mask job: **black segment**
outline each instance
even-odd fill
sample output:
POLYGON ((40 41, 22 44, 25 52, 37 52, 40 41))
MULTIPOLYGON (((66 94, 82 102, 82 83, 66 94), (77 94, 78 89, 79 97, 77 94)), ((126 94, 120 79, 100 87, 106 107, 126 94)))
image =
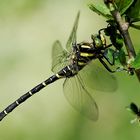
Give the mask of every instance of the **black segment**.
POLYGON ((18 106, 16 102, 13 102, 12 104, 8 106, 5 110, 8 114, 9 113, 15 108, 18 106))
MULTIPOLYGON (((45 81, 43 82, 47 85, 50 84, 58 79, 60 79, 55 75, 52 76, 48 79, 45 81)), ((65 74, 61 75, 64 76, 64 75, 65 74)), ((62 71, 62 70, 61 69, 61 71, 62 71)))
MULTIPOLYGON (((25 94, 23 95, 14 102, 11 104, 5 109, 1 112, 0 113, 0 121, 9 113, 13 110, 20 104, 29 98, 34 94, 38 92, 46 86, 42 83, 41 83, 35 87, 25 94)), ((47 85, 50 84, 58 79, 60 79, 55 75, 53 75, 53 76, 49 78, 45 81, 43 82, 47 85)), ((63 75, 64 77, 64 74, 63 75)))
POLYGON ((74 69, 74 65, 70 65, 68 66, 67 66, 64 68, 59 72, 58 71, 59 76, 63 77, 63 76, 67 77, 71 77, 75 75, 74 74, 72 71, 74 69))
POLYGON ((0 114, 0 121, 8 114, 3 113, 5 112, 3 110, 0 114))
MULTIPOLYGON (((37 92, 38 92, 43 88, 45 87, 42 83, 38 85, 31 90, 31 93, 34 94, 37 92)), ((25 99, 27 98, 23 95, 22 99, 23 97, 23 100, 27 100, 25 99)), ((28 99, 30 97, 31 96, 27 94, 30 94, 28 93, 25 95, 28 96, 29 96, 29 97, 27 97, 28 99)), ((49 80, 50 82, 50 79, 49 80)))
POLYGON ((33 95, 29 95, 31 94, 28 92, 27 93, 23 95, 18 99, 17 100, 18 103, 20 104, 33 95))
POLYGON ((99 58, 99 62, 100 60, 101 64, 103 64, 103 65, 108 71, 112 73, 117 72, 112 70, 108 67, 108 65, 101 59, 103 58, 99 58))

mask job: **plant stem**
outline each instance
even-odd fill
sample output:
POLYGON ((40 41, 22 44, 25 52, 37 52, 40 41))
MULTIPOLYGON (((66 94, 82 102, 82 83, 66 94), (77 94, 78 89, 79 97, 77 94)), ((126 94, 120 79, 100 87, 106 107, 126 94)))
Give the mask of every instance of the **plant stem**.
MULTIPOLYGON (((104 0, 104 2, 110 10, 111 13, 118 26, 118 30, 119 30, 124 39, 124 41, 126 48, 129 58, 129 60, 130 62, 127 64, 130 65, 128 64, 132 62, 131 61, 133 61, 136 56, 135 49, 134 49, 132 41, 130 35, 128 31, 129 25, 129 23, 123 20, 119 11, 117 7, 114 2, 114 0, 104 0)), ((139 81, 140 81, 140 70, 135 70, 135 72, 139 81)))
POLYGON ((112 3, 108 3, 107 7, 108 5, 109 9, 113 9, 110 11, 112 15, 118 26, 118 29, 122 35, 124 39, 124 44, 125 42, 126 49, 128 53, 129 59, 134 59, 136 56, 135 50, 132 43, 129 32, 128 31, 129 25, 130 24, 124 21, 123 20, 121 16, 119 11, 118 10, 112 3))

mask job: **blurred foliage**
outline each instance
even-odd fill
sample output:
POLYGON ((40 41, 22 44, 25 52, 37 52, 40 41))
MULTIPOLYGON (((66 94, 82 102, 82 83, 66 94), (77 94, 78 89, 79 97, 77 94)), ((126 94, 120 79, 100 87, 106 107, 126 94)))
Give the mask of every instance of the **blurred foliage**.
MULTIPOLYGON (((90 3, 89 6, 90 9, 98 14, 103 16, 107 18, 108 19, 112 19, 112 16, 109 10, 106 6, 105 4, 97 3, 90 3)), ((134 0, 115 0, 115 3, 121 14, 121 15, 125 13, 130 6, 132 5, 133 1, 134 0)))
POLYGON ((42 5, 43 7, 43 5, 46 0, 0 0, 0 15, 1 17, 5 17, 11 15, 17 16, 23 18, 23 16, 28 15, 29 15, 29 13, 34 11, 41 7, 42 5))
POLYGON ((91 3, 88 5, 91 10, 96 13, 103 16, 104 17, 108 19, 112 19, 112 18, 111 14, 109 10, 105 5, 96 3, 92 4, 94 3, 91 3))
POLYGON ((6 73, 10 74, 15 68, 19 63, 21 60, 23 56, 23 55, 16 52, 14 53, 12 53, 6 56, 0 56, 0 67, 1 65, 0 74, 0 78, 1 76, 0 80, 3 80, 3 76, 5 79, 5 76, 8 74, 6 73))
POLYGON ((124 14, 129 7, 133 4, 134 0, 115 0, 115 5, 116 3, 117 7, 122 15, 123 14, 124 14))
MULTIPOLYGON (((135 22, 139 22, 140 20, 140 0, 115 0, 115 4, 117 8, 120 12, 120 14, 124 17, 131 23, 135 22)), ((98 14, 103 16, 104 17, 108 20, 113 20, 112 16, 109 10, 106 6, 105 4, 97 3, 90 3, 89 6, 90 9, 94 12, 98 14)), ((136 29, 140 29, 140 25, 130 24, 130 26, 136 29)))
POLYGON ((133 3, 132 4, 125 13, 131 20, 136 22, 139 21, 140 21, 140 0, 133 0, 133 3))

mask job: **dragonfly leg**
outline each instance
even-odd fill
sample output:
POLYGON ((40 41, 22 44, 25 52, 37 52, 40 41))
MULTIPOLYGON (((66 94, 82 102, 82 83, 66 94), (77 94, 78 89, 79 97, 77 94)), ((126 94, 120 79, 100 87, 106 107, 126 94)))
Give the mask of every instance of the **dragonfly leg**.
POLYGON ((112 44, 108 44, 110 45, 107 45, 105 49, 109 48, 114 45, 112 44))
POLYGON ((104 62, 102 58, 99 58, 99 60, 108 71, 112 73, 117 72, 115 71, 110 69, 108 65, 104 62))
POLYGON ((112 58, 113 56, 112 61, 104 54, 103 53, 103 58, 105 58, 105 59, 112 67, 115 63, 115 53, 113 53, 112 56, 112 58))
POLYGON ((98 31, 99 35, 100 35, 102 30, 103 31, 107 28, 103 28, 98 31))

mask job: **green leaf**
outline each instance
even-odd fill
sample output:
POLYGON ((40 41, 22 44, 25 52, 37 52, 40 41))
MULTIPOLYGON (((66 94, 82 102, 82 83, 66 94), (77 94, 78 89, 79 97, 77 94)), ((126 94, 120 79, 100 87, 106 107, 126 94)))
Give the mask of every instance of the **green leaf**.
POLYGON ((133 4, 134 0, 115 0, 115 4, 116 4, 122 16, 123 13, 124 14, 127 9, 133 4))
POLYGON ((140 0, 134 0, 133 4, 129 7, 125 14, 130 18, 132 22, 134 21, 135 23, 138 19, 139 22, 140 16, 140 0))
POLYGON ((109 48, 105 50, 105 54, 104 54, 108 60, 109 61, 112 63, 114 58, 113 59, 113 55, 115 52, 113 49, 109 48))
POLYGON ((136 18, 133 18, 135 19, 131 18, 131 23, 138 22, 140 21, 140 17, 136 18))
POLYGON ((104 17, 108 19, 112 19, 112 16, 109 10, 104 4, 99 4, 95 3, 93 4, 91 3, 88 5, 90 9, 98 14, 103 16, 104 17))
POLYGON ((121 49, 118 51, 119 50, 115 51, 114 56, 115 62, 115 66, 120 66, 118 67, 122 66, 125 66, 126 64, 126 58, 125 53, 123 49, 121 49))
POLYGON ((140 30, 140 25, 132 24, 130 26, 136 29, 140 30))
POLYGON ((136 68, 134 69, 139 69, 140 67, 140 51, 139 51, 134 61, 131 63, 132 67, 136 68))
POLYGON ((125 53, 123 49, 122 49, 120 50, 119 50, 118 54, 118 58, 120 62, 121 65, 125 66, 126 64, 126 57, 125 53))
MULTIPOLYGON (((123 43, 124 41, 122 37, 118 32, 116 35, 116 40, 115 47, 119 50, 123 47, 123 43)), ((121 51, 122 51, 122 50, 121 49, 121 51)))
MULTIPOLYGON (((110 11, 105 4, 93 3, 95 4, 91 3, 88 5, 90 9, 98 14, 103 16, 104 17, 108 19, 113 19, 111 14, 110 11)), ((121 14, 124 14, 127 9, 133 4, 134 0, 115 0, 115 4, 116 4, 121 14)))
POLYGON ((120 51, 117 50, 117 51, 111 48, 107 48, 109 49, 106 49, 104 54, 110 63, 112 63, 115 59, 115 66, 125 66, 126 64, 126 58, 125 53, 123 49, 118 50, 120 51))

